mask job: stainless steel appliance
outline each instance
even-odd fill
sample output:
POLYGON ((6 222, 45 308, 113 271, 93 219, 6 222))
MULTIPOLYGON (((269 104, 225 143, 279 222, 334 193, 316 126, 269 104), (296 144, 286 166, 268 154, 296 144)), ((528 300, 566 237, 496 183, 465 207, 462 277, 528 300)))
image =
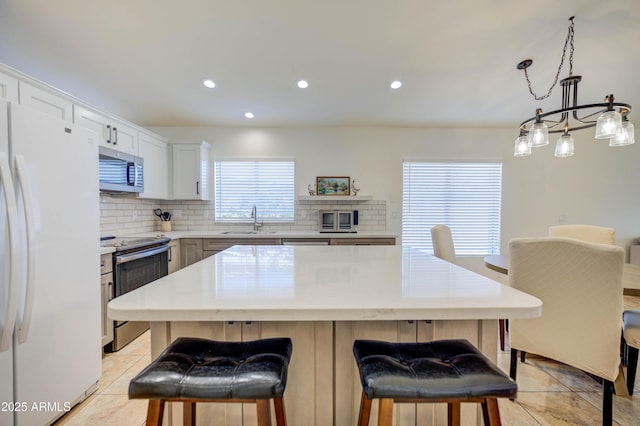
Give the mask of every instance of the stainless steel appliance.
POLYGON ((350 232, 354 233, 357 232, 358 224, 358 210, 319 210, 319 222, 318 226, 319 232, 350 232))
POLYGON ((108 148, 99 147, 99 190, 109 192, 130 192, 139 193, 144 191, 143 170, 143 158, 116 151, 108 148))
MULTIPOLYGON (((116 250, 113 255, 114 287, 114 298, 134 290, 168 274, 168 258, 170 237, 157 237, 133 238, 124 238, 107 242, 103 241, 103 245, 113 245, 116 250)), ((114 321, 114 338, 111 343, 105 346, 105 350, 109 352, 117 351, 129 343, 149 328, 149 322, 119 321, 114 321)))

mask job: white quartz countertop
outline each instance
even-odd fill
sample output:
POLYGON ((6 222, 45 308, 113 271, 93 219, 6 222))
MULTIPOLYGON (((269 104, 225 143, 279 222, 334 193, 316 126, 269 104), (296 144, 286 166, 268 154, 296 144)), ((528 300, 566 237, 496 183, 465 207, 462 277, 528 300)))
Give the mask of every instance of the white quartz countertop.
POLYGON ((219 231, 178 231, 164 232, 156 231, 134 234, 141 237, 163 235, 173 239, 188 238, 286 238, 397 238, 397 234, 381 231, 362 231, 355 233, 323 233, 316 231, 259 231, 256 233, 249 233, 249 231, 232 231, 223 230, 219 231))
POLYGON ((527 318, 541 316, 542 302, 537 298, 417 250, 394 246, 258 246, 235 246, 115 299, 108 304, 108 315, 115 320, 174 321, 274 321, 464 319, 527 318))

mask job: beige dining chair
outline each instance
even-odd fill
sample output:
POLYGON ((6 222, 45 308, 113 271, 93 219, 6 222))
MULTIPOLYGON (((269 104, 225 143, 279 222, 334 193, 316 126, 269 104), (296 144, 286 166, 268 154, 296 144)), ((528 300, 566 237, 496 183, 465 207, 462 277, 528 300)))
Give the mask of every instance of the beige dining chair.
POLYGON ((536 319, 511 319, 509 333, 511 348, 510 376, 516 380, 517 356, 521 351, 521 362, 525 361, 524 353, 532 353, 564 363, 603 379, 603 424, 611 424, 614 382, 618 376, 620 361, 620 321, 623 309, 623 292, 622 281, 624 250, 620 247, 582 241, 570 238, 546 237, 513 239, 509 244, 509 280, 512 287, 539 298, 543 301, 542 316, 536 319))
POLYGON ((457 261, 454 244, 450 228, 447 225, 439 224, 432 227, 431 230, 432 243, 435 256, 456 265, 457 261))
POLYGON ((560 225, 550 226, 548 230, 549 234, 547 235, 554 237, 564 237, 577 239, 585 241, 604 244, 615 245, 615 228, 590 225, 578 224, 569 224, 567 225, 560 225))
POLYGON ((628 392, 630 396, 634 394, 634 388, 640 350, 640 310, 626 310, 623 314, 623 340, 625 351, 624 358, 627 368, 627 375, 626 380, 628 392))
MULTIPOLYGON (((439 258, 454 264, 457 264, 457 258, 455 252, 455 247, 450 228, 447 225, 439 224, 432 227, 431 230, 432 243, 435 256, 439 258)), ((499 341, 501 350, 505 350, 505 329, 506 327, 504 319, 499 319, 499 341)))

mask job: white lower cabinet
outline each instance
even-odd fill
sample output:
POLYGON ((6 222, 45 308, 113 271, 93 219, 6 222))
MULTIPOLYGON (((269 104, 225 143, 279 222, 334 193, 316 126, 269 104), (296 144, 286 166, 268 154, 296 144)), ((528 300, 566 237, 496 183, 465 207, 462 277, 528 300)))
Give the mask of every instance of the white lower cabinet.
POLYGON ((101 319, 102 347, 113 341, 114 333, 113 321, 109 320, 107 313, 107 305, 109 301, 113 299, 113 279, 112 254, 103 254, 100 259, 101 275, 101 280, 100 284, 101 290, 101 319))
POLYGON ((144 162, 143 174, 144 184, 144 191, 138 195, 139 198, 158 199, 168 199, 169 195, 169 175, 168 152, 168 143, 156 136, 142 132, 140 131, 138 141, 138 156, 143 158, 144 162))

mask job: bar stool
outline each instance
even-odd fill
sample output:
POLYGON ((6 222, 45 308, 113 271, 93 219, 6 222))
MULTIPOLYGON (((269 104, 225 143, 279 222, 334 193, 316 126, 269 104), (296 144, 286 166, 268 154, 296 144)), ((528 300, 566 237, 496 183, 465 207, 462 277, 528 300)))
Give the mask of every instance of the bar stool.
POLYGON ((628 356, 626 357, 627 369, 627 375, 626 379, 628 392, 630 396, 633 395, 636 374, 640 349, 640 310, 627 310, 623 312, 623 334, 624 342, 628 356))
POLYGON ((283 398, 286 383, 288 367, 292 351, 292 343, 290 338, 274 338, 243 342, 222 342, 199 338, 181 337, 172 342, 157 358, 129 382, 129 399, 149 399, 146 425, 161 425, 165 402, 176 401, 183 402, 184 425, 195 425, 195 403, 200 402, 256 402, 258 425, 270 425, 270 398, 274 401, 276 421, 278 426, 286 426, 286 421, 283 398))
POLYGON ((375 397, 380 399, 378 425, 393 425, 393 402, 432 403, 445 401, 448 405, 448 425, 460 425, 460 402, 473 402, 482 404, 483 417, 485 425, 500 425, 500 417, 497 398, 515 398, 518 385, 466 340, 443 340, 421 343, 394 343, 370 340, 355 340, 353 350, 363 387, 358 426, 368 426, 372 401, 375 397))

